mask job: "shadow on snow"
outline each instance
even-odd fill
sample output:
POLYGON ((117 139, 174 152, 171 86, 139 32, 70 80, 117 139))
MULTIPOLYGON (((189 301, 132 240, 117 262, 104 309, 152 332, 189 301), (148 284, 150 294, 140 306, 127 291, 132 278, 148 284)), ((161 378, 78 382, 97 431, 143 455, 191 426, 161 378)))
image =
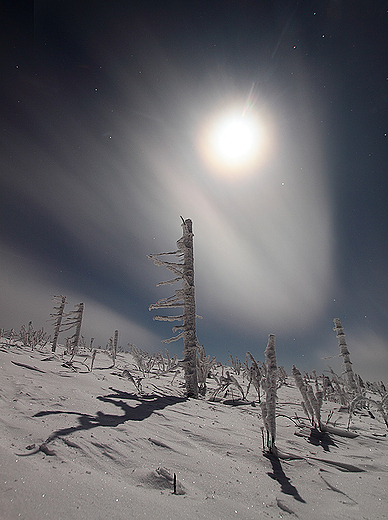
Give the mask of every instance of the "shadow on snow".
POLYGON ((277 481, 281 486, 281 490, 284 494, 291 495, 296 500, 303 503, 306 503, 304 499, 300 496, 298 491, 291 483, 289 478, 285 474, 281 465, 279 458, 273 454, 269 453, 265 453, 264 456, 270 460, 272 467, 273 472, 268 474, 271 478, 277 481))
POLYGON ((73 426, 60 429, 53 432, 41 446, 31 454, 42 451, 50 455, 55 455, 47 449, 47 444, 57 439, 79 431, 85 431, 99 427, 116 427, 130 421, 141 421, 151 416, 153 412, 160 410, 172 405, 186 401, 187 397, 165 396, 150 395, 142 396, 120 391, 110 387, 113 393, 105 396, 100 396, 96 398, 102 402, 112 404, 122 410, 123 414, 119 415, 113 414, 109 414, 99 411, 94 415, 70 411, 47 410, 36 413, 33 417, 39 417, 62 414, 78 415, 78 425, 73 426), (135 400, 140 403, 135 406, 131 406, 124 400, 135 400))

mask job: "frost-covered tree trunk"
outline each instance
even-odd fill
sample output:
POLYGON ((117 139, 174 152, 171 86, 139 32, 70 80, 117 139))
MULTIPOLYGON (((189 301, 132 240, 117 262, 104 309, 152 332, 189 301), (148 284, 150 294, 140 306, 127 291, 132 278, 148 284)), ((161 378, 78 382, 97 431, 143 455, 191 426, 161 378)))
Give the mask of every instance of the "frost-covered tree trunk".
POLYGON ((192 223, 190 219, 182 220, 183 236, 177 243, 178 249, 182 251, 184 256, 182 285, 184 306, 184 313, 183 324, 184 334, 183 338, 184 342, 184 363, 186 390, 188 397, 198 397, 197 359, 197 350, 198 342, 196 332, 196 312, 195 297, 194 274, 193 238, 192 223))
POLYGON ((113 363, 112 367, 114 367, 116 362, 117 351, 118 347, 118 337, 119 331, 117 330, 115 330, 112 348, 112 353, 111 351, 112 357, 112 363, 113 363))
POLYGON ((340 354, 343 358, 343 364, 348 386, 351 391, 357 391, 357 386, 350 359, 350 354, 348 350, 346 342, 345 335, 340 319, 336 318, 332 321, 334 321, 335 326, 333 330, 337 332, 338 343, 340 350, 340 354))
POLYGON ((70 343, 69 348, 71 357, 70 362, 72 361, 78 350, 79 345, 82 321, 84 308, 84 303, 79 303, 81 304, 76 305, 76 310, 70 312, 67 316, 67 322, 63 331, 68 330, 75 327, 75 331, 73 335, 70 339, 70 343))
POLYGON ((34 345, 33 341, 34 335, 35 330, 34 332, 33 322, 31 320, 28 325, 27 340, 27 344, 32 347, 32 351, 34 349, 34 345))
POLYGON ((156 265, 163 266, 170 270, 177 276, 173 279, 165 282, 161 282, 157 285, 173 284, 178 281, 182 280, 182 288, 174 291, 174 296, 168 298, 164 298, 149 307, 150 310, 157 309, 168 309, 182 307, 184 310, 182 315, 172 316, 154 316, 154 320, 167 321, 183 321, 182 325, 173 327, 173 333, 181 331, 178 335, 167 340, 163 341, 167 343, 183 338, 184 343, 183 358, 185 376, 186 392, 188 397, 198 398, 197 355, 197 350, 198 342, 196 332, 196 308, 195 301, 194 268, 193 241, 192 221, 181 217, 183 231, 182 236, 177 242, 178 251, 148 255, 149 258, 153 260, 156 265), (166 255, 175 255, 182 261, 178 262, 174 262, 162 260, 160 257, 166 255))
POLYGON ((75 332, 72 338, 73 339, 72 344, 72 358, 77 353, 80 337, 82 321, 83 315, 84 305, 85 304, 81 303, 78 305, 78 309, 75 312, 75 332))
POLYGON ((52 344, 52 352, 56 351, 57 344, 61 326, 64 315, 64 310, 66 303, 66 297, 61 295, 61 299, 60 301, 54 297, 54 301, 60 305, 53 308, 58 312, 49 315, 54 319, 54 334, 52 344))
POLYGON ((276 429, 276 410, 277 388, 277 366, 275 344, 275 335, 270 333, 265 353, 265 381, 266 401, 261 403, 261 407, 263 416, 263 420, 267 433, 267 446, 270 452, 275 451, 276 429))

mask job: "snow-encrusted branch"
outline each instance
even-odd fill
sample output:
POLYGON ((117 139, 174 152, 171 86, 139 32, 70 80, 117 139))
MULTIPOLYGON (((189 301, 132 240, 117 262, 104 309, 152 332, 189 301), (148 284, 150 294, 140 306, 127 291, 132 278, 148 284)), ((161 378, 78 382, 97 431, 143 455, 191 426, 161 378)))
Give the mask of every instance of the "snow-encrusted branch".
POLYGON ((157 287, 167 285, 172 285, 177 282, 181 280, 182 278, 182 276, 180 276, 170 280, 164 281, 157 283, 157 287))
POLYGON ((162 303, 157 302, 156 304, 152 304, 149 306, 149 310, 163 309, 172 308, 184 307, 184 303, 183 302, 179 303, 162 303))
POLYGON ((176 321, 183 320, 184 316, 182 315, 173 316, 169 316, 155 315, 153 318, 153 320, 158 321, 166 321, 171 322, 176 321))
MULTIPOLYGON (((173 272, 178 275, 178 279, 182 277, 183 269, 184 264, 182 263, 167 261, 159 259, 157 254, 151 254, 146 256, 153 261, 155 265, 165 267, 173 272)), ((169 253, 162 253, 166 255, 169 253)), ((172 253, 170 254, 174 254, 176 253, 172 253)))
POLYGON ((164 343, 168 344, 172 342, 178 341, 180 339, 184 337, 185 331, 182 332, 176 336, 170 338, 165 340, 162 340, 162 343, 164 343))

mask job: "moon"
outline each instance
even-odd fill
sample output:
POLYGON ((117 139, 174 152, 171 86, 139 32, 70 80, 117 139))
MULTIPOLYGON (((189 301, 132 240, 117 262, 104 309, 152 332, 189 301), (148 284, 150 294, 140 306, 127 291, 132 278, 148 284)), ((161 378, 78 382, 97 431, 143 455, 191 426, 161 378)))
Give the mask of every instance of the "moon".
POLYGON ((205 122, 199 133, 198 142, 200 154, 207 167, 211 172, 224 177, 235 178, 257 171, 263 159, 268 140, 264 123, 257 113, 246 111, 240 107, 234 107, 214 114, 205 122))
POLYGON ((259 145, 259 128, 251 118, 236 114, 227 114, 216 123, 213 130, 211 138, 211 145, 218 156, 220 161, 225 163, 225 165, 230 167, 237 166, 241 167, 254 156, 259 145))

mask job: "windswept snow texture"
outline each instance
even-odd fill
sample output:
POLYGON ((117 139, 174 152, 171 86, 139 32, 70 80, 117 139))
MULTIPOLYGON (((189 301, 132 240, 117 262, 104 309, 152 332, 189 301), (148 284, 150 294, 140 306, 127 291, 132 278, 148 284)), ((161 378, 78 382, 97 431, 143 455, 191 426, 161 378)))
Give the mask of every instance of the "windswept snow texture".
MULTIPOLYGON (((297 427, 294 423, 296 414, 303 417, 299 393, 291 377, 278 391, 276 447, 281 455, 263 454, 261 432, 262 420, 256 392, 252 389, 244 402, 236 392, 211 403, 208 397, 215 384, 210 378, 207 397, 196 400, 185 400, 183 374, 153 372, 142 381, 143 392, 140 396, 130 380, 122 375, 124 369, 130 370, 134 377, 140 376, 129 354, 118 354, 115 368, 111 368, 111 358, 98 352, 93 370, 89 373, 90 356, 75 357, 76 370, 63 365, 62 348, 54 354, 3 343, 0 348, 1 385, 0 408, 0 519, 5 520, 60 520, 104 520, 111 518, 122 520, 147 518, 195 520, 204 518, 219 519, 298 518, 311 520, 338 519, 345 520, 386 519, 388 514, 387 485, 387 429, 377 412, 370 415, 365 411, 356 415, 347 436, 342 435, 349 416, 337 403, 324 402, 322 413, 324 421, 330 411, 334 411, 331 421, 333 433, 320 434, 307 426, 297 427), (174 494, 174 473, 176 477, 176 490, 174 494)), ((245 389, 247 382, 236 376, 245 389)))

